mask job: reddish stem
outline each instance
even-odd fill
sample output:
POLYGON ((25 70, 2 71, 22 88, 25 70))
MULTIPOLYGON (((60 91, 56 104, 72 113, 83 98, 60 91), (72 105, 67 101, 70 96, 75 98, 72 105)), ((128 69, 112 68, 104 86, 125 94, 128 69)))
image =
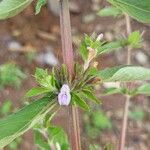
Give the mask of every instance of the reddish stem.
MULTIPOLYGON (((125 149, 126 137, 127 127, 128 119, 129 107, 129 103, 131 98, 128 94, 126 97, 124 109, 123 119, 122 126, 121 135, 119 147, 119 150, 123 150, 125 149)), ((132 31, 130 30, 132 30, 131 27, 130 17, 126 14, 125 17, 126 21, 126 25, 127 35, 130 35, 132 31)), ((127 53, 127 65, 130 65, 131 63, 131 55, 132 49, 129 47, 128 46, 127 53)), ((127 83, 126 86, 129 90, 130 89, 132 85, 131 83, 127 83)))
MULTIPOLYGON (((64 62, 67 66, 68 70, 71 76, 72 74, 73 76, 73 63, 74 65, 73 58, 74 60, 73 55, 72 40, 71 33, 70 16, 68 2, 68 0, 61 0, 59 1, 60 7, 60 17, 61 35, 62 44, 63 60, 64 62)), ((80 135, 80 129, 79 122, 78 109, 72 106, 69 106, 69 113, 68 117, 69 123, 69 138, 71 145, 71 150, 81 150, 80 135)))

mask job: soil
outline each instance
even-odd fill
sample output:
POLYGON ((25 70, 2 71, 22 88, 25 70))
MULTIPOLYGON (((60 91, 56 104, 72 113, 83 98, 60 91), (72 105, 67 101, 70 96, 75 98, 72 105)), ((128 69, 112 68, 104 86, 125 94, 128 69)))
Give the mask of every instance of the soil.
MULTIPOLYGON (((45 67, 52 68, 46 64, 42 64, 33 59, 33 63, 28 63, 27 60, 26 53, 31 51, 31 47, 35 49, 37 54, 46 52, 46 46, 51 46, 56 57, 62 62, 60 35, 59 21, 59 17, 54 16, 48 9, 47 7, 43 7, 41 13, 35 16, 34 13, 34 6, 30 6, 23 12, 15 17, 8 19, 4 21, 0 21, 0 64, 8 62, 14 62, 18 65, 27 73, 28 77, 23 83, 21 88, 17 90, 11 87, 7 87, 2 91, 0 91, 0 106, 7 99, 11 99, 15 107, 19 108, 23 103, 23 97, 28 89, 36 85, 33 76, 36 67, 45 67), (12 41, 16 41, 21 44, 22 47, 30 46, 30 49, 26 48, 26 52, 22 51, 14 51, 9 49, 8 46, 12 41), (40 31, 45 34, 41 37, 40 31)), ((117 36, 126 36, 126 31, 124 17, 114 18, 109 17, 107 18, 103 18, 96 16, 96 12, 93 11, 92 8, 94 1, 89 1, 85 0, 79 1, 75 1, 80 8, 80 13, 71 12, 71 20, 73 32, 74 49, 77 50, 77 46, 80 40, 84 33, 88 34, 92 34, 93 32, 100 33, 104 33, 104 38, 107 40, 114 40, 117 36), (93 14, 95 18, 91 22, 86 20, 85 21, 85 16, 93 14)), ((116 150, 119 142, 120 131, 121 129, 122 116, 120 117, 123 111, 124 103, 124 97, 117 95, 107 97, 103 97, 103 102, 101 106, 105 112, 109 115, 115 124, 115 128, 111 131, 104 131, 101 135, 97 140, 102 146, 108 143, 111 143, 115 145, 115 150, 116 150)), ((149 150, 150 147, 149 142, 149 130, 145 126, 149 126, 149 121, 147 118, 142 122, 138 123, 131 120, 129 120, 127 134, 126 145, 127 149, 132 150, 149 150)), ((98 58, 100 68, 103 68, 125 63, 126 50, 124 49, 119 53, 120 60, 115 52, 98 58)), ((136 30, 145 31, 143 36, 144 40, 144 47, 141 49, 137 49, 143 52, 148 56, 150 55, 149 51, 150 43, 150 25, 145 25, 134 20, 132 20, 132 30, 136 30)), ((34 150, 36 149, 33 143, 32 130, 23 135, 24 140, 20 146, 19 150, 34 150)), ((148 108, 149 104, 148 97, 141 96, 133 99, 131 103, 131 107, 137 106, 141 106, 146 112, 149 112, 148 108)), ((66 117, 66 110, 61 110, 59 114, 56 118, 54 122, 57 124, 61 124, 67 130, 66 117)), ((86 139, 85 135, 82 130, 81 136, 83 145, 83 150, 86 149, 84 145, 86 145, 86 139)), ((133 64, 141 65, 135 58, 136 50, 133 53, 133 64)), ((100 6, 103 7, 106 5, 103 1, 100 6)), ((148 60, 147 63, 142 65, 149 66, 148 60)), ((96 93, 100 94, 99 89, 96 93)), ((81 121, 81 126, 83 126, 82 123, 82 118, 81 121)), ((75 57, 77 54, 75 51, 75 57)))

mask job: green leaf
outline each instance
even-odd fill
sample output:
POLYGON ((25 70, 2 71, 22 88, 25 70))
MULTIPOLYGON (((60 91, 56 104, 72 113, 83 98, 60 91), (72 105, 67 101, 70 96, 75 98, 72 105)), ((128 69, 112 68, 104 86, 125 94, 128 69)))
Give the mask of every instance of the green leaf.
POLYGON ((99 111, 94 112, 93 114, 92 121, 95 126, 96 127, 100 129, 111 129, 112 127, 111 121, 110 120, 103 112, 99 110, 99 111))
POLYGON ((99 150, 100 148, 100 146, 95 144, 93 146, 92 144, 89 146, 89 150, 99 150))
POLYGON ((34 130, 34 142, 39 149, 42 150, 49 150, 50 148, 49 144, 48 143, 43 137, 41 133, 37 130, 34 130))
POLYGON ((99 39, 98 41, 97 38, 91 36, 91 37, 87 35, 85 35, 84 39, 81 44, 79 51, 84 61, 86 61, 88 57, 89 51, 87 48, 89 47, 97 51, 99 48, 100 46, 101 48, 102 43, 99 39))
POLYGON ((97 72, 96 76, 100 77, 102 81, 108 82, 112 82, 116 81, 123 82, 135 81, 142 80, 150 80, 150 69, 142 67, 134 66, 116 66, 118 67, 114 67, 110 68, 100 71, 97 72))
POLYGON ((117 17, 117 16, 122 14, 122 11, 119 9, 115 7, 108 7, 101 9, 98 13, 98 15, 103 17, 110 16, 117 17))
POLYGON ((21 71, 19 67, 14 64, 10 63, 8 63, 0 65, 0 87, 10 86, 17 87, 19 88, 21 84, 22 80, 26 78, 26 75, 21 71))
POLYGON ((135 31, 133 32, 129 35, 128 40, 129 45, 133 48, 137 48, 141 47, 141 41, 142 41, 140 32, 139 31, 135 31))
POLYGON ((111 88, 104 89, 106 90, 100 95, 105 96, 116 94, 121 93, 122 93, 121 90, 121 89, 113 87, 111 88))
POLYGON ((53 82, 54 80, 52 76, 48 74, 48 72, 46 68, 45 70, 40 68, 36 68, 35 76, 36 80, 41 86, 46 88, 50 90, 55 90, 55 87, 53 87, 53 82))
POLYGON ((51 92, 49 89, 42 87, 37 87, 33 88, 26 93, 26 97, 30 97, 37 96, 41 94, 51 92))
POLYGON ((91 40, 90 36, 86 35, 85 36, 83 40, 79 49, 80 54, 82 57, 84 61, 86 61, 88 57, 88 51, 87 47, 90 47, 92 42, 92 38, 91 40))
POLYGON ((84 94, 87 99, 88 97, 88 99, 93 101, 97 103, 98 104, 100 104, 100 100, 89 90, 87 89, 83 89, 82 93, 84 94))
POLYGON ((144 23, 150 23, 150 1, 148 0, 107 0, 110 2, 115 6, 121 10, 125 12, 135 19, 144 23))
POLYGON ((26 106, 17 112, 13 114, 8 116, 5 118, 0 120, 0 149, 2 148, 11 142, 16 138, 24 133, 31 128, 44 117, 47 110, 51 108, 52 104, 52 100, 54 99, 54 95, 50 95, 52 96, 42 98, 34 102, 27 106, 26 106))
POLYGON ((135 108, 135 110, 129 112, 129 118, 132 119, 136 120, 137 121, 142 121, 144 119, 145 115, 144 111, 139 108, 135 108))
POLYGON ((1 0, 0 3, 0 19, 3 19, 12 17, 16 15, 25 9, 33 0, 1 0))
POLYGON ((4 115, 8 114, 11 110, 12 106, 12 101, 8 100, 4 102, 4 103, 0 109, 0 113, 2 113, 4 115))
POLYGON ((84 109, 84 110, 89 111, 89 107, 87 103, 81 98, 80 97, 79 95, 74 92, 72 94, 72 103, 79 106, 84 109))
POLYGON ((35 12, 36 15, 40 13, 42 6, 46 4, 47 0, 38 0, 38 2, 37 2, 35 10, 36 10, 36 14, 35 12))
POLYGON ((126 44, 126 40, 117 40, 119 41, 110 42, 103 45, 97 49, 99 51, 97 52, 98 54, 99 55, 106 53, 112 52, 112 51, 120 49, 118 48, 123 48, 126 44))
POLYGON ((143 85, 137 88, 136 92, 135 93, 135 94, 139 94, 150 95, 150 84, 146 84, 144 85, 143 85))
POLYGON ((61 127, 56 127, 52 126, 48 128, 47 129, 48 136, 50 141, 55 144, 58 143, 59 143, 59 144, 61 148, 59 149, 64 150, 69 150, 69 143, 67 135, 61 127))

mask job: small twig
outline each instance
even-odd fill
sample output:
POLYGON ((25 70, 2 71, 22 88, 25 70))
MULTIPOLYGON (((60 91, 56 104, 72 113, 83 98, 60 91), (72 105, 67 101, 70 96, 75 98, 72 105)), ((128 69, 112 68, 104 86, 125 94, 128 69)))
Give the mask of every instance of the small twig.
MULTIPOLYGON (((121 134, 121 137, 119 146, 119 150, 124 150, 125 146, 126 136, 127 124, 128 118, 129 106, 130 98, 131 98, 128 94, 126 97, 124 110, 123 119, 121 134)), ((126 13, 125 17, 126 21, 126 25, 127 35, 131 34, 131 25, 130 18, 126 13)), ((131 47, 128 47, 127 50, 127 65, 130 65, 131 63, 131 59, 132 53, 131 55, 132 50, 131 47)), ((128 83, 127 82, 126 87, 130 88, 131 84, 132 83, 128 83)))

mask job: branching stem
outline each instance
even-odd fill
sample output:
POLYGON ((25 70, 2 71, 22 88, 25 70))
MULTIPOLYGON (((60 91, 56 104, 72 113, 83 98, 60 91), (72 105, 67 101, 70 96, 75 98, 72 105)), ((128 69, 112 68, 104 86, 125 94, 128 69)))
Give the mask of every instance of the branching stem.
MULTIPOLYGON (((63 60, 64 62, 67 66, 69 72, 72 77, 74 73, 73 70, 73 65, 74 63, 72 43, 71 30, 70 20, 70 16, 68 4, 68 0, 59 0, 60 10, 60 20, 61 34, 62 46, 63 60)), ((81 150, 80 136, 80 132, 79 119, 78 109, 72 106, 69 106, 68 121, 69 119, 68 127, 69 125, 69 138, 71 145, 71 150, 81 150)))

